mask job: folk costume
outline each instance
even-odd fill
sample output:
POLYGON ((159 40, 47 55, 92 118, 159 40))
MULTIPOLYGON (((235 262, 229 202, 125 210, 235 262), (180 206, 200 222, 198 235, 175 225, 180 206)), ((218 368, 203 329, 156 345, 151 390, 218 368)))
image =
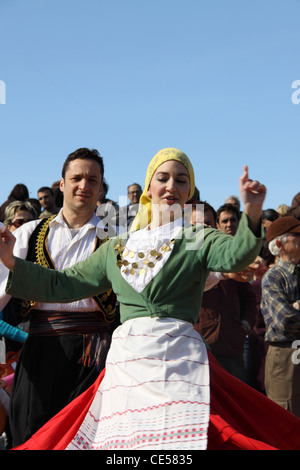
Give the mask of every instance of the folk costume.
MULTIPOLYGON (((16 446, 24 442, 48 420, 93 383, 104 366, 104 362, 111 338, 110 327, 114 319, 115 309, 115 294, 110 290, 98 296, 78 302, 63 304, 36 303, 29 298, 20 302, 19 319, 30 319, 29 334, 19 357, 12 389, 10 404, 9 423, 12 445, 16 446)), ((77 260, 82 260, 98 248, 104 240, 97 237, 97 225, 102 222, 95 216, 82 228, 73 233, 65 223, 61 213, 56 216, 35 221, 24 225, 17 235, 15 253, 32 262, 53 270, 62 266, 70 266, 77 260)), ((5 277, 4 271, 1 277, 5 277)))
MULTIPOLYGON (((199 227, 184 228, 180 219, 152 230, 147 226, 152 201, 145 199, 145 207, 139 213, 135 222, 137 231, 109 240, 86 260, 61 272, 47 270, 18 259, 8 281, 7 292, 22 298, 28 296, 42 302, 66 302, 91 296, 112 288, 120 304, 121 325, 114 331, 104 370, 93 385, 48 422, 26 443, 17 449, 78 449, 127 450, 202 449, 227 448, 236 449, 300 448, 299 430, 300 421, 285 411, 225 372, 210 355, 203 340, 192 325, 197 321, 205 281, 210 271, 227 272, 238 271, 250 264, 260 250, 261 238, 257 238, 249 228, 247 217, 243 214, 235 238, 215 229, 199 227), (276 421, 278 416, 279 420, 272 434, 270 420, 276 421)), ((175 159, 184 164, 189 172, 192 191, 193 179, 190 163, 185 155, 174 149, 165 149, 150 165, 146 180, 146 190, 157 167, 164 161, 175 159)))

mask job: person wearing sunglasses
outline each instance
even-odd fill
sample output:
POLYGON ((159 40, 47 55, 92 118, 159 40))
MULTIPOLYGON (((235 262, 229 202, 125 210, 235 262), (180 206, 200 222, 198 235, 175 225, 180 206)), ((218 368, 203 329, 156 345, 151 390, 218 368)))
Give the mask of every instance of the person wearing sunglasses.
POLYGON ((21 201, 14 201, 6 207, 5 212, 5 218, 4 223, 8 229, 12 232, 23 225, 23 224, 37 219, 37 214, 35 209, 32 204, 28 201, 23 202, 21 201))

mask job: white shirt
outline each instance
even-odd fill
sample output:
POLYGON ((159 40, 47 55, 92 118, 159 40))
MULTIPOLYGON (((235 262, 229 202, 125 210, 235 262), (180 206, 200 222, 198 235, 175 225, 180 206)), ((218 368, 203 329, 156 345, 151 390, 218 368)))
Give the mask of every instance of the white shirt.
POLYGON ((162 268, 165 263, 168 259, 173 249, 173 244, 169 242, 178 235, 182 228, 182 219, 176 219, 174 222, 160 226, 149 231, 149 227, 131 233, 125 245, 125 249, 122 255, 123 259, 129 263, 129 267, 121 267, 121 275, 137 292, 141 292, 145 287, 162 268), (132 262, 139 266, 134 270, 134 274, 129 273, 132 266, 132 262), (151 255, 152 250, 161 255, 158 260, 156 255, 151 255), (148 267, 148 262, 153 262, 153 268, 148 267), (168 246, 168 251, 164 251, 164 246, 168 246), (143 258, 139 258, 140 253, 144 254, 143 258))
MULTIPOLYGON (((49 233, 47 241, 48 250, 55 267, 58 270, 69 267, 80 261, 85 259, 95 250, 96 237, 97 229, 103 226, 101 219, 94 214, 92 218, 82 227, 77 230, 71 230, 67 225, 63 218, 61 209, 56 218, 51 221, 49 225, 49 233)), ((41 220, 39 219, 27 223, 14 231, 16 242, 14 248, 14 255, 23 259, 27 258, 29 240, 34 230, 41 220)), ((36 303, 33 308, 41 310, 80 311, 92 311, 99 310, 94 300, 90 298, 66 304, 54 304, 36 303)), ((7 268, 0 262, 0 312, 12 297, 4 293, 9 272, 7 268)))
MULTIPOLYGON (((125 249, 122 254, 122 258, 129 264, 121 267, 121 276, 138 292, 142 292, 143 290, 153 278, 162 268, 171 255, 174 245, 170 241, 178 236, 182 228, 182 219, 178 218, 173 222, 163 225, 151 230, 147 227, 138 231, 131 233, 129 238, 125 244, 125 249), (133 273, 130 272, 133 263, 137 265, 133 273), (153 267, 148 267, 149 262, 153 262, 153 267), (143 258, 138 257, 142 252, 143 258), (153 250, 156 254, 150 254, 153 250)), ((211 290, 223 277, 221 273, 210 272, 203 291, 211 290)))

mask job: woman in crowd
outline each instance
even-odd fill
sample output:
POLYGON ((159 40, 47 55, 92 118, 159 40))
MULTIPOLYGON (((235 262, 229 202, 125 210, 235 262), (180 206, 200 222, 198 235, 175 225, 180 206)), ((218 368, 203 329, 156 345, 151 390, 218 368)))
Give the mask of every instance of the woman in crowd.
POLYGON ((18 228, 22 225, 37 218, 37 214, 35 209, 33 205, 28 201, 23 202, 21 201, 14 201, 7 206, 5 210, 5 216, 4 223, 8 229, 12 232, 18 228))
POLYGON ((162 149, 151 161, 147 173, 139 210, 130 233, 109 240, 85 261, 60 272, 52 271, 13 257, 13 236, 6 230, 0 238, 0 256, 7 267, 12 271, 7 288, 9 294, 45 302, 67 302, 94 295, 112 287, 120 303, 121 324, 114 332, 105 370, 91 388, 76 399, 45 425, 28 441, 18 449, 192 449, 249 449, 300 448, 299 428, 300 421, 277 405, 232 377, 219 366, 208 351, 203 340, 192 325, 197 321, 205 281, 210 271, 232 272, 239 271, 249 265, 259 252, 261 244, 261 211, 266 191, 264 184, 248 179, 248 167, 244 167, 240 182, 240 191, 244 209, 235 238, 212 228, 184 226, 182 212, 185 202, 190 199, 195 187, 193 168, 187 156, 178 149, 162 149))

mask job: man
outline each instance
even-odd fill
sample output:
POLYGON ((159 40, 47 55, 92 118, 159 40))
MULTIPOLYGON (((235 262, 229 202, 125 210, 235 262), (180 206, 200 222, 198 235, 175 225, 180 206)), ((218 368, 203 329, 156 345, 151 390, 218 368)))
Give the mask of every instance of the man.
POLYGON ((279 217, 279 215, 276 210, 272 209, 267 209, 262 211, 262 223, 264 227, 265 231, 266 231, 269 225, 279 217))
POLYGON ((215 228, 216 226, 216 217, 217 217, 215 209, 208 203, 205 201, 201 201, 199 200, 192 204, 191 207, 192 211, 191 212, 191 224, 194 225, 199 224, 203 224, 207 226, 215 228))
POLYGON ((236 233, 240 218, 240 212, 236 207, 231 204, 223 204, 217 211, 217 228, 228 234, 233 236, 236 233))
MULTIPOLYGON (((110 326, 114 320, 115 308, 114 294, 110 291, 104 295, 91 299, 87 299, 69 304, 47 304, 23 302, 20 317, 30 316, 29 335, 24 345, 17 365, 12 392, 9 420, 13 447, 25 441, 48 420, 73 399, 92 384, 103 367, 110 340, 110 326)), ((93 252, 104 240, 97 237, 98 230, 102 222, 95 214, 95 208, 102 186, 104 168, 102 159, 97 151, 81 148, 69 155, 63 166, 60 188, 64 195, 62 208, 57 216, 39 221, 29 222, 16 231, 15 255, 24 258, 52 269, 61 269, 83 260, 93 252)), ((2 264, 0 274, 0 294, 0 310, 11 298, 4 294, 7 276, 7 271, 2 264)))
POLYGON ((235 206, 240 212, 241 207, 240 206, 240 201, 238 197, 239 196, 233 195, 229 195, 225 200, 225 204, 230 204, 235 206))
POLYGON ((120 208, 120 226, 128 227, 128 231, 138 211, 139 205, 139 200, 142 194, 142 189, 140 185, 136 183, 132 183, 134 184, 129 185, 127 189, 127 195, 130 202, 127 206, 120 208))
POLYGON ((112 225, 114 228, 119 226, 119 208, 118 204, 114 201, 106 197, 108 192, 109 187, 104 178, 101 192, 98 200, 96 204, 96 214, 102 219, 104 224, 108 226, 109 232, 111 231, 112 225))
POLYGON ((127 189, 128 193, 128 198, 130 201, 130 205, 138 204, 139 202, 140 197, 142 193, 142 189, 140 185, 136 183, 132 183, 134 184, 129 185, 127 189))
POLYGON ((55 204, 55 200, 53 191, 50 187, 44 186, 39 189, 37 193, 38 199, 40 204, 43 209, 40 215, 39 216, 40 219, 44 218, 49 217, 58 213, 59 211, 55 204))
POLYGON ((279 218, 279 215, 276 210, 272 209, 267 209, 262 211, 262 224, 264 228, 264 238, 262 243, 262 247, 260 253, 260 255, 265 261, 268 265, 275 263, 275 258, 272 254, 268 248, 268 243, 266 239, 266 232, 269 225, 278 218, 279 218))
POLYGON ((262 280, 262 290, 261 309, 266 326, 265 340, 268 344, 268 348, 265 366, 265 383, 266 393, 268 397, 300 418, 300 368, 299 361, 295 359, 295 341, 300 339, 300 318, 299 305, 300 293, 299 288, 300 234, 300 221, 293 217, 287 216, 278 218, 269 225, 266 234, 266 238, 269 244, 269 248, 273 255, 277 256, 277 262, 265 274, 262 280))
MULTIPOLYGON (((244 361, 244 346, 246 338, 255 321, 256 309, 256 295, 248 282, 238 282, 237 280, 243 281, 250 280, 246 271, 239 276, 233 273, 226 274, 224 273, 220 275, 221 279, 214 287, 204 292, 203 297, 202 304, 199 315, 199 322, 195 327, 205 339, 210 347, 213 353, 222 366, 230 373, 241 380, 246 381, 246 371, 244 361)), ((218 209, 216 223, 218 229, 234 236, 238 228, 240 213, 236 207, 229 204, 225 204, 218 209)))

